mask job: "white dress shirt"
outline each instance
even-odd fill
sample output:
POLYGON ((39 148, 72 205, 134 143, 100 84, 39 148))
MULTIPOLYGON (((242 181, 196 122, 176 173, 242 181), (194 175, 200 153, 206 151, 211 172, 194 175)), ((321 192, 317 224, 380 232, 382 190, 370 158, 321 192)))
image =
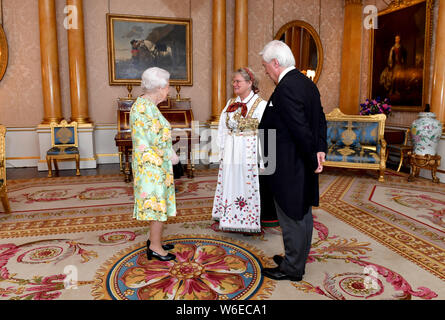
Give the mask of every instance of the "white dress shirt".
POLYGON ((278 84, 284 76, 289 72, 294 69, 296 69, 295 66, 291 66, 283 70, 280 74, 278 78, 278 84))

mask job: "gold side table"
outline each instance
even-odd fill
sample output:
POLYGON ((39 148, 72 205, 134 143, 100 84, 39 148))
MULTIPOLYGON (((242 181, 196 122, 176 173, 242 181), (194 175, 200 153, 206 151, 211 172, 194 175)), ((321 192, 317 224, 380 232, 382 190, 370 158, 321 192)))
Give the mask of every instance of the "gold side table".
POLYGON ((419 155, 412 153, 410 150, 407 155, 408 155, 409 161, 411 168, 410 174, 407 181, 413 181, 414 177, 418 177, 420 169, 424 169, 431 170, 432 180, 435 184, 440 182, 436 175, 437 168, 440 166, 441 156, 439 155, 419 155))

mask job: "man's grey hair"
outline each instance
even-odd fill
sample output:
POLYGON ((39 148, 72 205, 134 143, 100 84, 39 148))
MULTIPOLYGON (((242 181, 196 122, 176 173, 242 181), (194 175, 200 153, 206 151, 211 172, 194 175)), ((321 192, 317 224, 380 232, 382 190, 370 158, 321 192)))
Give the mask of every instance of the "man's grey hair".
POLYGON ((169 83, 170 73, 163 69, 156 67, 147 68, 143 73, 141 77, 141 87, 145 93, 149 92, 153 92, 161 88, 165 88, 169 83))
POLYGON ((281 67, 288 67, 295 66, 295 59, 291 50, 288 45, 283 42, 279 40, 272 40, 264 46, 263 50, 259 53, 262 57, 265 62, 268 63, 272 60, 276 59, 281 67))

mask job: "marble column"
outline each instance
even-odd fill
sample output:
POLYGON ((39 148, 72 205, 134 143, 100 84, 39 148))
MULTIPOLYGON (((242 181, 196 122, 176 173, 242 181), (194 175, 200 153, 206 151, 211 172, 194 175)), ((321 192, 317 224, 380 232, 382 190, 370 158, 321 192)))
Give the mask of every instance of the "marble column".
POLYGON ((226 0, 213 0, 213 20, 212 43, 212 113, 210 121, 212 123, 218 122, 220 113, 224 107, 227 99, 226 92, 226 0))
POLYGON ((439 8, 436 31, 436 40, 434 58, 433 81, 431 97, 431 111, 435 113, 438 120, 440 120, 443 125, 443 129, 445 133, 445 61, 445 1, 443 0, 439 2, 439 8))
POLYGON ((66 2, 68 14, 66 19, 69 19, 65 26, 67 28, 68 38, 69 74, 70 78, 71 115, 71 121, 75 121, 79 124, 89 123, 88 102, 88 95, 86 71, 85 46, 84 33, 83 4, 83 0, 67 0, 66 2))
POLYGON ((58 49, 56 19, 55 0, 39 0, 38 4, 39 16, 40 45, 42 85, 43 97, 44 116, 42 124, 46 125, 52 122, 60 122, 62 119, 61 92, 60 87, 58 49))
POLYGON ((248 0, 235 0, 235 23, 234 46, 234 70, 244 67, 248 66, 248 0))
POLYGON ((360 79, 361 53, 363 13, 362 0, 345 0, 344 25, 342 52, 341 72, 340 95, 340 110, 346 114, 358 114, 360 100, 360 79))
POLYGON ((65 28, 67 29, 70 84, 71 112, 71 121, 76 121, 78 125, 79 150, 81 158, 80 168, 97 168, 97 158, 95 153, 94 138, 94 125, 89 117, 88 95, 88 91, 86 69, 85 46, 84 21, 83 0, 66 0, 65 15, 65 28))

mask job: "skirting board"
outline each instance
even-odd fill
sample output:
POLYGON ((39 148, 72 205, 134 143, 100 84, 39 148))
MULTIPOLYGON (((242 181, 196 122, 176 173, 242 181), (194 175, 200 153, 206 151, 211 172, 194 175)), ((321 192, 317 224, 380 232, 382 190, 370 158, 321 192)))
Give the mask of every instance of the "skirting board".
MULTIPOLYGON (((46 158, 46 151, 50 146, 50 133, 49 128, 16 127, 7 128, 6 139, 6 162, 7 168, 32 167, 37 167, 39 171, 47 170, 46 158)), ((81 155, 80 168, 96 168, 98 164, 119 163, 119 154, 118 149, 115 144, 114 138, 117 132, 116 124, 104 124, 97 125, 84 131, 86 139, 79 142, 86 141, 83 146, 79 146, 81 150, 81 155), (89 145, 86 153, 82 153, 82 148, 85 144, 89 145)), ((213 159, 217 152, 215 144, 217 132, 215 128, 210 129, 205 125, 199 125, 202 140, 199 150, 194 151, 195 164, 201 163, 208 164, 210 155, 210 163, 217 162, 217 157, 213 159)), ((74 161, 68 162, 69 161, 61 163, 58 169, 75 169, 74 161)), ((184 163, 186 159, 180 158, 184 163)), ((80 129, 78 134, 82 134, 80 129)))

